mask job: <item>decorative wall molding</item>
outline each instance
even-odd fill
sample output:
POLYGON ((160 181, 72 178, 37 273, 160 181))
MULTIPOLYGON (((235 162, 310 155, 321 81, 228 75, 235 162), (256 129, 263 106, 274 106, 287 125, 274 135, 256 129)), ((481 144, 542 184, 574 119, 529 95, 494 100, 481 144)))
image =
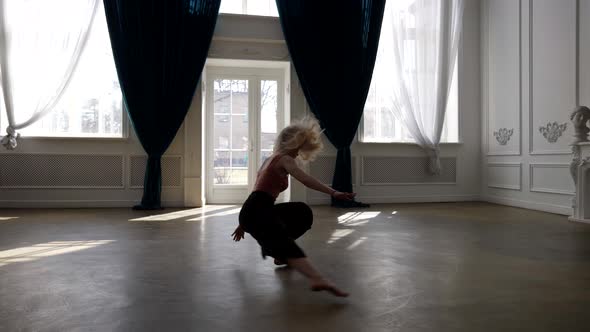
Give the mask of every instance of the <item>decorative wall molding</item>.
POLYGON ((535 184, 535 169, 565 169, 564 172, 566 172, 569 179, 570 175, 569 170, 571 165, 567 163, 529 163, 529 191, 534 192, 547 193, 565 195, 575 195, 575 190, 565 190, 545 187, 535 184))
MULTIPOLYGON (((529 62, 528 66, 529 72, 529 107, 528 111, 529 123, 529 155, 566 155, 571 153, 570 148, 554 149, 536 149, 534 145, 534 132, 533 128, 535 127, 534 114, 535 105, 534 100, 535 93, 534 74, 534 45, 533 41, 534 31, 534 11, 533 0, 529 0, 529 62)), ((579 63, 579 31, 580 21, 578 12, 579 4, 579 0, 574 0, 576 7, 574 21, 575 21, 574 54, 574 72, 573 70, 574 91, 572 103, 572 110, 574 105, 578 105, 579 97, 579 79, 578 75, 579 63)), ((550 144, 554 144, 561 135, 567 130, 567 125, 561 132, 557 132, 559 136, 550 136, 551 140, 555 139, 555 141, 551 141, 544 135, 550 144)), ((567 105, 564 105, 563 114, 567 116, 567 105)), ((549 121, 548 125, 553 124, 549 121)))
POLYGON ((361 185, 366 186, 418 185, 456 185, 457 161, 456 157, 440 157, 442 167, 441 174, 435 176, 428 174, 427 169, 428 157, 408 157, 386 156, 361 156, 361 185))
POLYGON ((523 124, 522 117, 522 91, 523 77, 520 68, 523 62, 522 41, 522 0, 512 2, 517 5, 518 16, 517 20, 518 32, 518 61, 519 65, 518 76, 518 105, 517 109, 518 113, 518 124, 517 128, 511 128, 512 132, 509 134, 499 132, 506 127, 492 133, 490 127, 496 124, 491 124, 490 99, 490 85, 493 75, 490 71, 490 29, 491 21, 489 15, 489 1, 482 2, 485 7, 483 16, 485 30, 483 34, 483 50, 485 60, 483 64, 484 68, 482 75, 482 84, 483 90, 482 99, 484 106, 482 116, 484 120, 485 132, 485 147, 487 156, 517 156, 522 154, 522 128, 523 124), (518 143, 515 150, 492 151, 490 138, 495 137, 497 144, 504 146, 515 145, 508 143, 513 134, 515 129, 517 131, 518 143))
MULTIPOLYGON (((0 208, 25 208, 29 209, 44 208, 129 208, 141 202, 141 197, 137 200, 129 200, 125 199, 119 200, 102 200, 98 199, 88 200, 0 200, 0 208)), ((184 206, 183 201, 166 200, 162 200, 162 206, 175 208, 184 206)))
POLYGON ((123 155, 113 154, 68 154, 46 153, 12 153, 8 154, 1 154, 0 163, 0 188, 9 189, 124 189, 125 177, 125 159, 123 155))
POLYGON ((561 137, 563 133, 567 128, 567 123, 560 124, 557 122, 552 122, 554 123, 549 122, 546 126, 543 126, 539 127, 539 132, 546 138, 548 142, 552 144, 557 142, 557 140, 561 137))
POLYGON ((488 177, 487 176, 488 182, 487 186, 490 188, 507 189, 520 191, 522 188, 522 163, 497 162, 487 163, 488 177), (518 172, 516 184, 512 184, 498 183, 490 182, 490 168, 515 168, 518 172))
MULTIPOLYGON (((409 196, 372 196, 358 195, 355 200, 367 203, 374 204, 403 203, 428 203, 451 202, 478 201, 482 198, 478 195, 431 195, 409 196)), ((330 204, 330 197, 326 198, 325 195, 309 198, 308 204, 313 205, 321 205, 330 204)))
POLYGON ((215 38, 212 42, 208 55, 210 58, 223 59, 236 59, 259 60, 287 61, 291 58, 284 41, 270 42, 261 42, 258 40, 249 40, 225 38, 215 38))
POLYGON ((501 128, 497 131, 493 131, 495 132, 493 134, 496 139, 499 145, 507 145, 508 142, 513 134, 514 130, 514 129, 501 128))
POLYGON ((482 197, 482 199, 488 202, 504 205, 512 206, 516 207, 553 213, 564 215, 571 215, 572 209, 570 206, 561 205, 532 201, 520 200, 518 199, 501 197, 493 195, 487 195, 482 197))

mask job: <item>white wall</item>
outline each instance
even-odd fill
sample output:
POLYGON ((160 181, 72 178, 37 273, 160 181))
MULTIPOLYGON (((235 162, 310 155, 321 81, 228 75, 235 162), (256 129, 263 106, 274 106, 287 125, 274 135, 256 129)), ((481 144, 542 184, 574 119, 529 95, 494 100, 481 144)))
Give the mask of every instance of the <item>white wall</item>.
POLYGON ((590 33, 589 19, 590 0, 482 0, 482 105, 483 113, 482 152, 483 170, 482 195, 485 200, 498 203, 564 214, 571 214, 571 202, 574 186, 569 171, 573 130, 569 115, 576 105, 589 103, 590 33), (566 130, 555 140, 547 140, 539 129, 555 122, 566 125, 566 130), (493 135, 501 128, 513 129, 513 134, 504 145, 493 135))
MULTIPOLYGON (((413 202, 478 200, 480 192, 480 151, 481 147, 480 122, 480 63, 479 30, 480 0, 466 0, 464 32, 459 58, 459 94, 460 144, 447 144, 442 146, 440 155, 457 167, 447 167, 448 177, 440 181, 430 178, 422 167, 411 174, 418 184, 402 184, 399 180, 403 170, 412 169, 424 156, 423 152, 413 144, 383 144, 354 142, 352 147, 355 189, 360 201, 373 203, 384 202, 413 202), (363 174, 366 169, 382 169, 386 175, 384 184, 376 184, 369 173, 363 174)), ((130 185, 131 179, 137 179, 138 175, 131 170, 130 161, 133 156, 143 155, 143 151, 131 129, 130 138, 115 140, 63 139, 43 139, 23 138, 17 151, 0 151, 0 158, 9 155, 35 156, 41 154, 73 154, 88 156, 88 162, 93 162, 92 155, 105 154, 121 157, 121 168, 115 171, 117 178, 121 178, 121 185, 107 188, 67 188, 28 186, 14 188, 2 187, 3 168, 0 168, 0 207, 75 206, 130 206, 140 201, 142 190, 130 185)), ((163 187, 163 203, 167 206, 199 206, 202 202, 202 129, 201 87, 198 87, 193 102, 182 127, 166 155, 176 157, 170 160, 171 169, 164 172, 165 181, 175 185, 163 187)), ((289 60, 288 50, 284 42, 278 18, 228 15, 220 15, 216 30, 209 54, 210 58, 221 58, 259 60, 289 60)), ((309 165, 311 173, 330 182, 335 151, 326 140, 327 148, 314 164, 309 165)), ((306 104, 294 70, 291 70, 291 116, 296 119, 306 113, 306 104)), ((301 200, 315 204, 328 203, 327 197, 307 190, 299 184, 293 184, 291 194, 292 200, 301 200)), ((85 175, 100 184, 101 177, 109 176, 99 169, 85 175)), ((62 163, 52 166, 54 170, 66 172, 70 166, 65 157, 62 163)), ((33 172, 42 178, 44 165, 29 165, 33 172)))

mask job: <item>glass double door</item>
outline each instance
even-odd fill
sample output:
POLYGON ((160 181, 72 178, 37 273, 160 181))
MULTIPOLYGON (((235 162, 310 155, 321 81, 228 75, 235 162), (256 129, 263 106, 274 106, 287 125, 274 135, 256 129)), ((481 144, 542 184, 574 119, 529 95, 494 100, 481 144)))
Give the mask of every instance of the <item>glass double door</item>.
POLYGON ((228 204, 242 203, 252 189, 255 182, 257 170, 272 153, 277 134, 283 127, 285 122, 284 105, 285 90, 282 70, 253 68, 208 67, 206 74, 206 150, 206 202, 228 204))

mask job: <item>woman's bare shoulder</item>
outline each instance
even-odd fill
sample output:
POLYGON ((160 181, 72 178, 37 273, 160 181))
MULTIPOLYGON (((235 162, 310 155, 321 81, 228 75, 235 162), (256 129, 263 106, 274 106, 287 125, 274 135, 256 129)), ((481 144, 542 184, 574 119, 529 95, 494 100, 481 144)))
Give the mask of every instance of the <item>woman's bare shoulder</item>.
POLYGON ((288 173, 290 173, 296 169, 300 169, 296 159, 291 156, 287 155, 283 155, 280 159, 277 164, 279 164, 277 165, 288 173))
POLYGON ((293 157, 292 157, 289 155, 282 155, 278 161, 278 163, 282 165, 282 166, 289 165, 297 162, 296 161, 293 157))

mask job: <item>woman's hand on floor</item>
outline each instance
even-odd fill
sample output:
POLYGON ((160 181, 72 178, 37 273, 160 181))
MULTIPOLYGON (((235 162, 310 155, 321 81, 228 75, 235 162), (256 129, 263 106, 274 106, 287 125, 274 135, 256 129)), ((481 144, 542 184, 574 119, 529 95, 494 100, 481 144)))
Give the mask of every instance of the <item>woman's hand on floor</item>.
POLYGON ((342 200, 351 201, 356 195, 356 193, 348 193, 336 191, 332 195, 335 199, 342 200))
POLYGON ((241 226, 238 226, 232 234, 233 240, 236 242, 241 241, 239 240, 244 239, 244 236, 245 232, 241 226))

